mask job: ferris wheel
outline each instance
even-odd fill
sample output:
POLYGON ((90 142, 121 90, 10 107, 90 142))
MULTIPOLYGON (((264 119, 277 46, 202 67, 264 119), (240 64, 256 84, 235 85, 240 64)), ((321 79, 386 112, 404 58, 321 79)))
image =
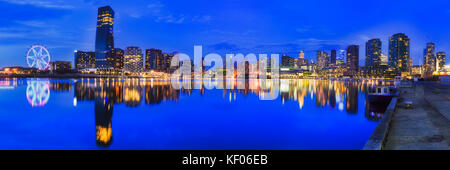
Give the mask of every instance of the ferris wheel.
POLYGON ((50 54, 49 52, 44 46, 40 45, 33 45, 28 51, 26 57, 28 66, 37 68, 40 70, 44 70, 48 68, 49 66, 50 58, 50 54))

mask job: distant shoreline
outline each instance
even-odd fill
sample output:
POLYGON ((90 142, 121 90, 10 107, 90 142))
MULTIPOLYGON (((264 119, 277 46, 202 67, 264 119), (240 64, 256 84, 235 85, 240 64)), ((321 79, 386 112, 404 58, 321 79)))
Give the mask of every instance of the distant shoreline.
MULTIPOLYGON (((28 74, 18 74, 4 75, 0 75, 0 78, 59 78, 64 79, 64 78, 68 79, 87 78, 145 78, 166 79, 170 79, 170 77, 156 77, 134 76, 126 75, 128 76, 118 75, 107 75, 87 74, 73 73, 69 73, 67 74, 36 74, 32 75, 28 74)), ((302 78, 281 77, 279 79, 306 79, 327 80, 358 80, 371 79, 369 78, 306 78, 308 77, 302 78)), ((197 78, 192 78, 195 79, 199 79, 197 78)), ((450 81, 447 80, 447 82, 450 82, 450 81)), ((249 79, 253 79, 255 78, 251 78, 249 79)), ((442 76, 445 77, 447 76, 442 76)), ((250 78, 245 78, 248 79, 250 78)), ((426 80, 429 81, 431 80, 426 80)), ((437 80, 432 80, 435 81, 437 80)))

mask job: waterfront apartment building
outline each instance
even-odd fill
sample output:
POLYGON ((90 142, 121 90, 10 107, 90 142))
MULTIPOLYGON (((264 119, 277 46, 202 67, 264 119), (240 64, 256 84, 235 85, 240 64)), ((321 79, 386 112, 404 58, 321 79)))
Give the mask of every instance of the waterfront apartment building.
POLYGON ((141 73, 143 70, 143 57, 142 50, 138 47, 127 47, 124 57, 124 68, 125 72, 137 74, 135 73, 141 73))
POLYGON ((324 69, 324 68, 328 67, 329 61, 328 53, 319 50, 318 52, 317 50, 317 69, 320 70, 324 69))
POLYGON ((345 67, 345 61, 346 51, 344 50, 339 50, 339 51, 336 61, 336 66, 341 67, 345 67))
POLYGON ((123 50, 119 48, 115 48, 114 51, 114 61, 113 68, 116 70, 123 70, 124 68, 124 50, 123 50))
POLYGON ((436 71, 441 71, 445 70, 446 54, 445 52, 438 52, 436 55, 436 71))
POLYGON ((291 68, 295 66, 295 62, 294 58, 286 55, 282 55, 281 60, 281 65, 282 67, 286 67, 291 68))
POLYGON ((164 56, 161 50, 157 49, 148 49, 146 50, 145 65, 145 70, 147 71, 152 70, 159 71, 163 71, 164 69, 164 56))
POLYGON ((80 51, 76 50, 75 53, 75 59, 74 63, 75 65, 75 69, 84 69, 95 68, 95 52, 88 52, 80 51))
POLYGON ((348 75, 353 76, 357 74, 359 70, 359 46, 357 45, 351 45, 346 48, 347 53, 346 60, 347 60, 346 64, 347 72, 348 75))
POLYGON ((50 71, 51 70, 56 73, 67 73, 71 71, 71 62, 67 61, 53 61, 55 62, 51 62, 49 63, 50 67, 50 71))
POLYGON ((405 72, 410 72, 410 44, 410 40, 406 35, 402 33, 398 33, 390 37, 389 42, 389 66, 398 73, 405 72))
POLYGON ((304 51, 300 51, 298 55, 299 57, 297 61, 297 66, 300 67, 306 64, 303 62, 305 61, 304 58, 305 54, 304 51))
MULTIPOLYGON (((172 59, 174 56, 174 54, 168 54, 166 53, 162 56, 164 56, 164 71, 168 73, 171 73, 175 71, 176 70, 172 69, 171 64, 172 59)), ((203 70, 205 70, 204 68, 203 70)))
POLYGON ((429 73, 431 73, 435 71, 436 69, 436 64, 435 48, 435 44, 430 42, 428 43, 427 43, 426 47, 424 50, 423 64, 424 68, 424 72, 429 73))
POLYGON ((96 68, 103 69, 111 69, 114 61, 114 56, 113 52, 114 48, 113 25, 114 21, 114 13, 113 9, 109 6, 99 7, 98 9, 97 24, 96 29, 95 52, 95 64, 96 68))
POLYGON ((379 73, 381 72, 380 68, 381 62, 381 46, 382 44, 380 39, 372 39, 366 42, 366 52, 365 65, 369 72, 372 73, 379 73))

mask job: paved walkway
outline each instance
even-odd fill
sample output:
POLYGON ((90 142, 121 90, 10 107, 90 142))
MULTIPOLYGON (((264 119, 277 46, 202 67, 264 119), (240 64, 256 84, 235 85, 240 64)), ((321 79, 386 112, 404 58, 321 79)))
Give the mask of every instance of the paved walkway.
POLYGON ((391 126, 383 149, 390 150, 450 150, 450 123, 449 118, 450 114, 450 85, 446 85, 428 82, 418 83, 412 88, 405 88, 401 89, 401 92, 396 110, 392 118, 391 126), (404 102, 406 101, 412 101, 413 103, 412 109, 406 109, 404 102))

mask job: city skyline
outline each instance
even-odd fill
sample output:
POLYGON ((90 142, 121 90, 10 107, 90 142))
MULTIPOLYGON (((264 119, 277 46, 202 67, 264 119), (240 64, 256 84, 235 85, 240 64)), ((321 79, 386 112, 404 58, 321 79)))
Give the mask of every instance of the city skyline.
MULTIPOLYGON (((388 38, 397 33, 405 33, 411 40, 411 58, 413 58, 413 65, 423 64, 423 51, 428 41, 436 44, 436 52, 448 52, 449 42, 442 41, 442 35, 450 35, 450 32, 442 29, 433 32, 433 28, 423 28, 419 30, 414 30, 422 20, 411 20, 410 16, 403 19, 414 24, 397 28, 399 22, 395 24, 387 24, 386 29, 371 31, 366 31, 367 35, 356 35, 341 28, 332 28, 325 17, 312 15, 306 16, 306 20, 313 19, 323 20, 322 24, 309 21, 311 26, 295 26, 304 24, 294 24, 288 27, 284 24, 295 22, 288 19, 299 14, 290 11, 279 14, 271 13, 271 17, 287 17, 273 22, 282 27, 257 30, 258 35, 249 32, 244 35, 218 37, 225 31, 234 34, 242 31, 235 29, 213 29, 219 33, 202 34, 204 36, 196 36, 194 28, 201 27, 216 28, 223 21, 234 23, 244 22, 246 18, 242 19, 231 14, 226 16, 215 15, 191 16, 184 15, 177 20, 163 17, 168 15, 161 14, 159 19, 152 20, 152 16, 145 15, 139 16, 130 14, 129 10, 124 10, 130 6, 122 6, 120 2, 95 3, 84 1, 79 4, 65 4, 65 2, 47 2, 47 6, 29 1, 19 4, 12 1, 0 1, 3 7, 8 7, 20 6, 22 11, 29 8, 43 9, 45 15, 32 16, 27 20, 19 16, 24 21, 14 20, 1 20, 4 25, 0 30, 3 34, 0 38, 0 48, 4 53, 0 60, 0 67, 15 66, 26 66, 24 61, 26 49, 33 44, 42 44, 49 48, 53 61, 73 61, 73 50, 90 51, 95 51, 95 23, 97 8, 105 4, 111 5, 117 16, 115 20, 114 42, 116 47, 123 49, 129 46, 137 46, 143 49, 155 48, 170 53, 176 51, 192 54, 193 45, 203 45, 206 52, 229 53, 245 53, 253 52, 286 54, 290 56, 296 56, 300 50, 305 51, 305 59, 315 61, 317 49, 328 52, 333 49, 341 50, 352 44, 364 47, 368 39, 379 38, 382 43, 382 54, 388 54, 388 38), (65 21, 69 20, 82 25, 82 29, 72 30, 74 35, 63 33, 59 39, 52 36, 51 31, 60 33, 68 30, 57 29, 65 24, 58 24, 61 20, 65 21), (147 31, 139 31, 135 32, 131 29, 140 29, 148 25, 160 28, 168 26, 177 27, 162 31, 162 35, 155 35, 151 33, 153 28, 149 26, 147 31), (327 31, 336 35, 339 30, 347 35, 348 39, 354 39, 350 42, 338 37, 329 35, 316 27, 322 25, 329 27, 327 31), (46 28, 47 32, 42 33, 32 32, 28 39, 21 35, 27 32, 20 32, 31 28, 39 30, 46 28), (297 28, 294 35, 287 31, 286 35, 278 36, 269 34, 297 28), (261 39, 261 37, 267 37, 264 41, 250 42, 242 39, 261 39), (73 20, 68 19, 81 11, 86 12, 73 20), (18 29, 14 33, 6 27, 16 25, 18 29), (187 31, 177 30, 186 26, 191 26, 187 31), (328 40, 322 40, 317 37, 329 36, 328 40), (46 25, 49 16, 53 24, 46 25), (71 42, 66 40, 75 37, 79 37, 71 42), (61 14, 67 18, 61 18, 55 14, 61 14), (41 35, 41 38, 36 38, 31 35, 41 35), (302 41, 292 39, 303 37, 302 41), (64 43, 53 43, 60 40, 64 43), (146 36, 156 36, 150 39, 146 36), (226 21, 233 18, 235 21, 226 21), (186 18, 192 18, 188 22, 186 18), (126 24, 130 21, 134 24, 126 24), (199 18, 204 18, 201 22, 199 18), (171 38, 168 34, 173 34, 171 38), (178 37, 181 41, 176 41, 178 37), (15 46, 10 48, 5 47, 15 46)), ((136 9, 145 8, 164 10, 169 11, 173 8, 177 8, 185 2, 175 2, 175 4, 166 4, 159 1, 143 2, 137 0, 135 4, 148 3, 146 7, 136 7, 136 9)), ((223 7, 236 10, 250 9, 245 5, 258 5, 263 10, 269 10, 268 3, 245 2, 244 4, 238 4, 231 2, 223 7)), ((365 50, 359 50, 359 66, 365 66, 365 50)), ((433 2, 423 7, 424 8, 445 6, 446 2, 433 2)), ((249 11, 249 16, 255 17, 261 15, 260 10, 249 11)), ((1 12, 11 17, 16 12, 6 9, 1 12)), ((250 27, 255 28, 252 24, 246 23, 242 29, 246 31, 250 27)), ((371 17, 367 11, 357 11, 355 13, 360 13, 367 17, 371 17)), ((199 8, 207 8, 211 5, 204 1, 204 6, 198 4, 199 8)), ((289 8, 276 2, 274 8, 289 8)), ((443 9, 444 15, 432 14, 436 17, 445 17, 447 13, 443 9)), ((309 2, 303 2, 305 6, 318 4, 309 2)), ((255 18, 249 21, 259 21, 267 18, 255 18)), ((343 28, 349 25, 345 23, 339 23, 343 28)), ((220 14, 220 12, 205 11, 214 14, 220 14)), ((342 15, 348 17, 353 15, 347 13, 342 15)), ((343 9, 342 5, 348 2, 337 5, 343 9)), ((414 6, 414 2, 410 2, 410 6, 414 6)), ((388 14, 380 13, 380 17, 388 14)), ((353 6, 368 4, 360 3, 353 6)), ((385 12, 392 13, 392 9, 385 12)), ((331 12, 325 12, 326 16, 331 12)), ((275 26, 263 24, 270 27, 275 26)))

